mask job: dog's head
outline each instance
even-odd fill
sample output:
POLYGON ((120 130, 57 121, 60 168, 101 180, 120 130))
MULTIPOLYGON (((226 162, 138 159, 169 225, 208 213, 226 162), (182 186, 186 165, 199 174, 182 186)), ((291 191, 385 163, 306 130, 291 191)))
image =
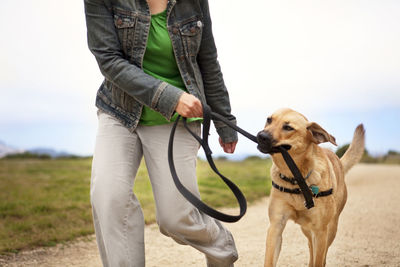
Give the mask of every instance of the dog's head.
POLYGON ((257 138, 259 143, 258 148, 261 152, 273 154, 273 153, 278 152, 277 147, 282 146, 293 153, 302 153, 312 144, 319 144, 325 142, 330 142, 336 146, 335 138, 315 122, 309 122, 305 116, 291 109, 280 109, 269 117, 263 130, 258 133, 257 138))

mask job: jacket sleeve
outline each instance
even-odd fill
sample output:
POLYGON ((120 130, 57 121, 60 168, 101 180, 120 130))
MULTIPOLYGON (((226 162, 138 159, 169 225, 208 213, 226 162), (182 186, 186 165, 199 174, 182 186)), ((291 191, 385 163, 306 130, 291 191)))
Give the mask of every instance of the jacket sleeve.
MULTIPOLYGON (((229 95, 225 85, 219 63, 217 59, 217 51, 214 40, 212 30, 212 25, 209 10, 208 0, 200 0, 203 14, 203 28, 202 39, 197 61, 201 71, 203 79, 205 95, 207 103, 213 111, 225 117, 236 124, 236 119, 231 113, 231 109, 229 95)), ((224 143, 227 143, 237 141, 237 132, 227 126, 220 121, 214 120, 214 124, 219 135, 224 143)))
POLYGON ((182 90, 157 79, 143 72, 141 68, 131 63, 124 57, 114 23, 112 8, 110 4, 106 3, 106 0, 84 0, 88 43, 89 48, 95 57, 99 66, 101 72, 105 78, 141 103, 159 112, 169 120, 174 112, 179 99, 183 92, 182 90))

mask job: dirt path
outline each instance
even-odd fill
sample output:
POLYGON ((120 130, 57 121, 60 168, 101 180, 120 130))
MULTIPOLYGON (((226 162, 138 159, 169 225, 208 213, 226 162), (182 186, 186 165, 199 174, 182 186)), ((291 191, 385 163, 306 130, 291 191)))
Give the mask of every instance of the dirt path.
MULTIPOLYGON (((337 236, 328 253, 327 266, 400 266, 400 166, 372 165, 366 165, 360 164, 353 168, 347 177, 349 196, 346 206, 341 216, 337 236)), ((101 266, 94 237, 91 237, 92 241, 82 240, 52 248, 40 249, 20 253, 14 259, 0 260, 0 266, 77 266, 88 267, 101 266)), ((267 197, 249 208, 245 217, 239 223, 226 225, 234 235, 240 258, 235 265, 239 267, 245 266, 254 267, 263 266, 267 220, 267 197)), ((205 266, 205 261, 202 254, 189 247, 178 245, 160 234, 156 225, 151 225, 146 228, 146 266, 152 267, 171 266, 205 266)), ((284 232, 283 243, 278 266, 307 266, 308 258, 308 252, 307 243, 298 226, 290 222, 284 232)))

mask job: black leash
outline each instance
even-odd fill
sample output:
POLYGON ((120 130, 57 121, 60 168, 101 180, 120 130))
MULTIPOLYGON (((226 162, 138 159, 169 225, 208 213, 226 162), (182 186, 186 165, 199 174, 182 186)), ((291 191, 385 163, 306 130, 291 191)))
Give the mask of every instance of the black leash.
POLYGON ((307 185, 304 178, 303 179, 302 175, 294 161, 291 157, 286 149, 281 146, 278 147, 278 148, 284 159, 286 163, 291 171, 293 175, 295 180, 296 180, 305 199, 305 203, 304 204, 307 209, 314 207, 314 202, 312 197, 312 193, 308 186, 307 185))
MULTIPOLYGON (((187 189, 183 185, 180 181, 175 168, 173 157, 173 142, 177 125, 181 117, 180 115, 175 122, 171 131, 168 148, 168 161, 172 177, 179 192, 192 204, 201 211, 210 216, 221 221, 228 222, 235 222, 241 219, 245 213, 247 208, 247 203, 243 194, 235 184, 219 172, 212 158, 212 152, 208 143, 208 139, 211 119, 215 119, 223 122, 228 126, 235 130, 254 142, 258 144, 257 137, 247 132, 234 124, 222 116, 212 111, 208 105, 203 104, 203 129, 202 138, 201 138, 191 131, 187 125, 186 118, 183 118, 184 126, 189 132, 200 144, 203 148, 208 162, 213 170, 227 185, 231 189, 237 200, 240 208, 239 215, 231 215, 220 212, 212 208, 203 202, 187 189)), ((284 159, 299 185, 301 191, 305 198, 305 206, 309 209, 313 207, 314 203, 312 198, 312 194, 300 172, 293 160, 290 156, 286 149, 282 147, 278 147, 280 153, 282 153, 284 159)))
MULTIPOLYGON (((172 177, 177 188, 184 197, 191 203, 201 211, 210 216, 224 222, 236 222, 244 215, 247 209, 247 203, 243 194, 235 184, 219 172, 212 158, 212 152, 208 143, 208 138, 210 126, 210 120, 215 118, 220 119, 222 118, 225 123, 236 130, 243 133, 244 131, 240 129, 230 122, 218 114, 211 112, 209 106, 203 105, 203 133, 201 138, 191 131, 187 125, 186 118, 183 118, 184 126, 195 139, 200 143, 204 150, 208 162, 213 170, 227 185, 231 189, 239 204, 240 210, 239 215, 231 215, 220 212, 210 207, 195 196, 186 188, 183 185, 180 181, 176 172, 173 159, 173 139, 180 116, 176 120, 171 131, 168 149, 168 159, 172 177)), ((257 137, 252 136, 246 132, 245 134, 252 140, 257 137)))

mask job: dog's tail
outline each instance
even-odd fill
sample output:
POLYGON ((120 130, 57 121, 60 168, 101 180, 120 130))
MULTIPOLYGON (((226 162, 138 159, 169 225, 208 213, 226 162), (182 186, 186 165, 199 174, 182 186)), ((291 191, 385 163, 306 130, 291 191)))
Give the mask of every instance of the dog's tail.
POLYGON ((347 173, 353 166, 359 162, 362 157, 364 153, 365 143, 365 130, 363 124, 359 124, 361 125, 358 125, 354 133, 353 139, 352 142, 349 147, 345 153, 340 159, 341 162, 343 166, 344 173, 347 173))

